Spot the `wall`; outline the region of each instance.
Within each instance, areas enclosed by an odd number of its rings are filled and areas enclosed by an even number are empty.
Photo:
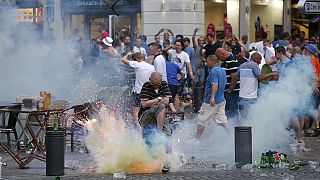
[[[204,0],[142,0],[142,8],[141,12],[142,20],[142,30],[141,32],[147,36],[148,42],[152,42],[154,39],[154,35],[162,28],[168,28],[172,30],[174,34],[181,34],[188,37],[191,37],[195,28],[201,28],[199,35],[203,35],[204,23],[205,25],[204,16]]]
[[[251,29],[250,36],[251,41],[254,41],[255,31],[254,23],[256,16],[260,15],[260,19],[265,31],[268,33],[268,39],[273,40],[274,38],[274,25],[282,25],[283,23],[283,1],[279,0],[270,0],[270,2],[266,5],[260,5],[252,4],[251,7],[251,13],[250,17],[251,21],[250,28]]]
[[[220,3],[222,4],[217,3],[213,3],[207,2],[205,4],[205,32],[208,25],[208,24],[213,23],[217,31],[219,30],[223,31],[224,25],[224,14],[227,14],[227,8],[226,3]]]

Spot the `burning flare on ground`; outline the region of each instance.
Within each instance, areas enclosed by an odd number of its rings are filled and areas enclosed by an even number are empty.
[[[129,173],[152,173],[161,171],[165,154],[164,148],[160,144],[159,146],[155,145],[151,149],[144,143],[144,139],[141,137],[140,133],[133,129],[126,127],[124,121],[121,119],[117,119],[113,111],[112,111],[104,107],[99,112],[100,120],[92,120],[87,123],[87,127],[89,134],[86,138],[86,144],[91,154],[94,158],[97,164],[97,172],[102,173],[124,172]],[[161,140],[155,144],[159,144]]]

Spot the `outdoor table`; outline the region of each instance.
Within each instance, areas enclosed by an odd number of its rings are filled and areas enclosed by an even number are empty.
[[[67,109],[55,109],[39,110],[35,109],[1,108],[0,113],[23,113],[28,114],[25,126],[23,126],[20,120],[17,116],[14,118],[17,118],[17,123],[22,127],[22,131],[18,139],[17,145],[19,145],[19,141],[24,133],[28,139],[28,141],[26,145],[16,152],[11,147],[6,144],[2,144],[2,146],[9,154],[18,164],[19,168],[23,168],[34,159],[37,159],[44,162],[46,161],[45,154],[45,148],[44,143],[39,137],[40,134],[45,134],[46,128],[48,128],[48,121],[51,116],[54,115],[59,118]],[[34,131],[29,121],[32,116],[36,121],[38,123],[39,131],[37,132]],[[29,153],[26,152],[31,145],[32,149],[29,149]]]

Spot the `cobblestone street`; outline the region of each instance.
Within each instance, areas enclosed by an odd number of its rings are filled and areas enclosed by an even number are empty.
[[[320,175],[320,169],[313,169],[309,166],[304,166],[297,170],[282,169],[278,168],[270,169],[259,169],[243,170],[239,169],[233,170],[217,170],[211,165],[215,162],[209,160],[207,161],[200,161],[196,159],[195,161],[188,160],[188,162],[175,172],[171,172],[166,174],[157,173],[147,174],[127,174],[125,179],[185,179],[183,180],[192,179],[267,179],[289,179],[293,177],[296,179],[319,179]],[[89,154],[76,152],[66,152],[65,164],[66,166],[65,171],[65,175],[60,177],[63,179],[113,179],[113,174],[103,174],[90,172],[93,165],[93,160]],[[46,176],[45,163],[35,160],[29,164],[27,168],[23,169],[19,169],[17,165],[8,154],[5,154],[2,150],[1,155],[3,157],[3,161],[9,165],[2,167],[2,177],[5,179],[55,179],[55,177]],[[311,151],[303,153],[298,156],[294,156],[287,151],[289,161],[292,162],[298,159],[306,162],[311,161],[320,161],[319,151],[320,153],[319,138],[314,138],[309,137],[305,138],[306,148],[310,148]]]

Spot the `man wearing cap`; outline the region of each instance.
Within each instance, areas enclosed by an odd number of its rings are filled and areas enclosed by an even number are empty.
[[[106,65],[107,66],[111,65],[109,63],[110,61],[113,62],[114,58],[117,54],[115,50],[112,46],[113,40],[111,37],[107,37],[102,40],[102,51],[101,55],[102,63]]]
[[[140,39],[142,40],[142,47],[146,50],[147,54],[148,57],[150,54],[150,49],[147,43],[146,44],[147,40],[147,37],[144,35],[140,35],[139,38]]]
[[[303,55],[305,57],[309,58],[311,63],[312,63],[314,71],[315,72],[313,77],[311,78],[316,82],[314,83],[318,84],[320,75],[320,66],[319,61],[317,58],[318,50],[316,46],[312,44],[308,44],[304,46]],[[318,87],[315,87],[314,91],[312,95],[312,99],[314,100],[313,109],[314,114],[313,114],[315,122],[315,127],[319,127],[318,112],[318,110],[317,112],[320,102],[320,93]],[[306,117],[305,118],[305,132],[306,134],[310,134],[311,132],[309,128],[310,126],[310,117],[308,116]]]

